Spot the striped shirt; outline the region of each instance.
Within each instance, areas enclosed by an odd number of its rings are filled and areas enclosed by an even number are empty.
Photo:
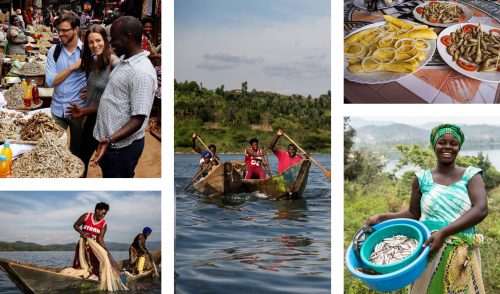
[[[79,70],[75,70],[65,80],[58,85],[54,87],[54,93],[52,97],[51,108],[52,113],[57,116],[63,118],[65,110],[69,105],[69,103],[76,104],[82,106],[84,105],[85,101],[79,98],[81,90],[86,87],[86,80],[85,73]],[[46,73],[46,83],[51,88],[57,74],[69,67],[80,59],[83,43],[78,39],[78,45],[72,54],[63,46],[57,62],[55,62],[53,55],[57,45],[52,46],[47,54]]]
[[[108,83],[101,98],[97,114],[96,124],[93,133],[95,139],[100,140],[107,136],[111,136],[128,122],[132,116],[141,115],[147,116],[140,129],[128,137],[113,144],[113,148],[122,148],[128,146],[134,141],[144,137],[144,131],[147,125],[155,94],[157,87],[157,78],[155,69],[148,58],[149,52],[142,52],[127,59],[121,58],[121,62],[115,66],[109,77]]]
[[[423,170],[415,174],[420,184],[420,189],[422,196],[420,201],[421,213],[420,221],[422,222],[432,231],[438,230],[450,224],[467,212],[472,206],[468,193],[467,186],[472,177],[476,174],[482,172],[481,168],[471,167],[467,167],[462,177],[459,181],[448,186],[442,185],[434,182],[431,170]],[[463,231],[462,233],[470,235],[475,233],[475,226],[474,226]]]

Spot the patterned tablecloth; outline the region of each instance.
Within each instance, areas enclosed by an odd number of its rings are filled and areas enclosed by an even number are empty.
[[[383,84],[369,85],[356,83],[344,79],[345,103],[500,103],[500,84],[475,80],[455,71],[443,61],[436,50],[435,54],[426,66],[414,74],[397,81]],[[424,1],[404,1],[400,5],[370,13],[355,6],[352,0],[347,0],[344,6],[344,36],[356,29],[375,22],[383,21],[382,15],[386,14],[415,22],[412,10]],[[500,28],[500,1],[468,0],[455,1],[466,5],[473,13],[472,19],[468,22],[476,22]],[[443,28],[433,28],[439,35]]]

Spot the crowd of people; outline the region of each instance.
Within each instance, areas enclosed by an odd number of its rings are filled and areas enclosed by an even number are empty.
[[[47,24],[54,32],[54,44],[47,52],[45,81],[47,86],[54,89],[50,107],[53,118],[60,127],[70,132],[70,149],[73,154],[81,158],[85,166],[84,176],[87,176],[89,166],[100,166],[104,177],[134,177],[134,171],[144,148],[144,133],[158,86],[157,72],[153,64],[160,65],[159,47],[156,42],[157,38],[154,32],[155,18],[143,16],[142,20],[124,13],[114,15],[112,22],[91,24],[91,15],[85,12],[77,13],[67,8],[62,8],[56,15],[53,10],[49,12],[50,17],[43,17],[40,13],[28,8],[24,13],[19,9],[9,17],[9,24],[6,28],[5,49],[6,54],[23,54],[28,40],[26,26],[41,23]]]

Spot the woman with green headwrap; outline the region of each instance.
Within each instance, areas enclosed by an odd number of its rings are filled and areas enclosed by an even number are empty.
[[[425,224],[433,234],[425,241],[424,246],[430,246],[430,255],[429,262],[425,271],[411,286],[410,293],[485,293],[480,267],[479,246],[482,242],[482,236],[477,234],[475,226],[485,218],[488,212],[486,191],[482,178],[482,170],[475,167],[456,167],[455,161],[465,139],[463,132],[459,126],[451,124],[442,124],[433,129],[430,136],[430,141],[437,159],[436,167],[430,169],[417,172],[412,184],[412,191],[409,208],[400,212],[375,215],[366,220],[365,225],[373,225],[382,221],[397,218],[409,218],[418,220]]]

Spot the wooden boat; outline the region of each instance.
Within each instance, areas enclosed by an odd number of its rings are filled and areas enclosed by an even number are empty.
[[[65,275],[59,273],[63,268],[55,268],[40,266],[22,262],[0,259],[0,270],[6,272],[9,277],[23,293],[28,294],[51,293],[62,290],[73,289],[79,289],[78,294],[81,290],[98,291],[99,281],[74,277]],[[134,275],[127,275],[127,284],[137,282],[145,278],[152,277],[154,271],[148,258],[146,258],[145,266],[145,270],[142,274]],[[152,252],[153,259],[157,265],[161,262],[161,248]],[[118,268],[125,268],[128,264],[128,260],[117,261]]]
[[[194,189],[198,192],[205,195],[213,196],[217,196],[236,193],[240,193],[241,183],[241,176],[238,170],[240,165],[235,161],[221,163],[212,169],[207,175],[208,176],[203,177],[193,184]]]
[[[241,192],[258,192],[266,195],[271,199],[277,200],[285,198],[288,199],[296,199],[301,197],[307,183],[309,170],[311,164],[311,160],[305,159],[288,168],[280,174],[261,180],[256,179],[254,180],[243,179],[241,185]]]

